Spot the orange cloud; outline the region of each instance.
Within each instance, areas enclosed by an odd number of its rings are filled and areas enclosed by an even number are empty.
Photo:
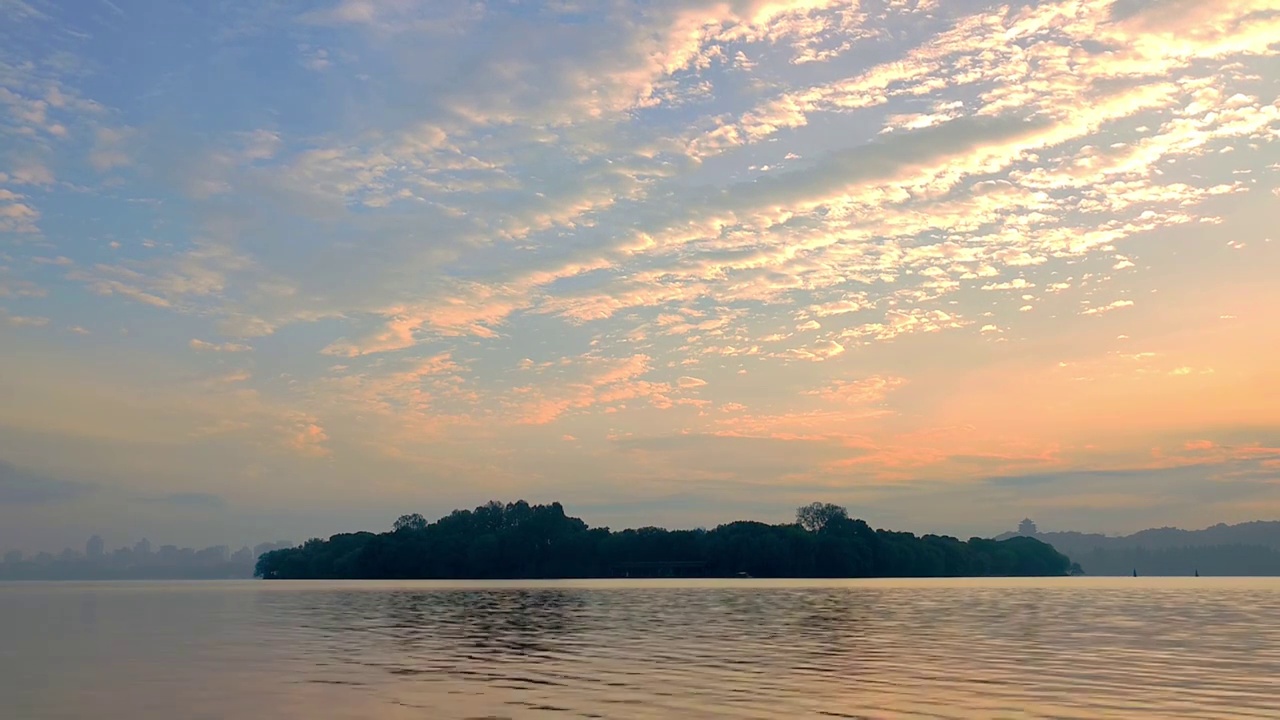
[[[412,347],[416,344],[414,333],[422,327],[425,319],[399,315],[388,320],[384,329],[360,341],[353,342],[345,340],[338,340],[322,349],[321,354],[350,357],[401,350]]]
[[[332,452],[326,445],[329,440],[329,436],[321,425],[303,417],[289,430],[287,447],[302,455],[314,457],[328,457]]]
[[[859,380],[836,380],[831,385],[805,394],[815,395],[830,402],[853,405],[867,405],[881,402],[894,390],[906,384],[907,380],[903,377],[878,375]]]

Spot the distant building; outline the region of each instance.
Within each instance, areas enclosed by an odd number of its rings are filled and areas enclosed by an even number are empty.
[[[133,549],[135,556],[145,559],[152,553],[152,547],[150,541],[144,537],[136,543]]]
[[[94,535],[86,541],[85,550],[85,556],[91,560],[97,560],[102,558],[104,554],[105,544],[102,538],[98,535]]]
[[[195,553],[194,560],[202,564],[214,564],[227,562],[230,553],[228,547],[224,545],[210,547],[199,551]]]
[[[4,555],[4,562],[7,564],[17,564],[23,561],[23,553],[19,550],[11,550]]]
[[[1033,536],[1037,534],[1037,526],[1031,519],[1023,519],[1018,526],[1018,534],[1025,536]]]

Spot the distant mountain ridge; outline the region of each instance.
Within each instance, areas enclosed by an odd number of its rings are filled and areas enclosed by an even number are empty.
[[[1255,521],[1231,525],[1222,523],[1200,530],[1186,530],[1172,527],[1152,528],[1125,536],[1109,536],[1101,534],[1073,532],[1039,532],[1033,522],[1024,519],[1020,531],[1001,533],[994,540],[1003,540],[1019,536],[1028,536],[1049,544],[1081,565],[1088,575],[1122,575],[1134,572],[1151,575],[1190,575],[1194,573],[1209,575],[1280,575],[1280,521]]]
[[[1234,525],[1222,523],[1200,530],[1188,530],[1172,527],[1146,529],[1126,536],[1109,536],[1101,534],[1069,531],[1055,532],[1033,532],[1031,536],[1055,546],[1060,551],[1070,554],[1070,550],[1087,551],[1099,548],[1107,549],[1144,548],[1151,550],[1172,548],[1229,545],[1255,545],[1280,550],[1280,521],[1253,521]],[[997,535],[994,540],[1002,540],[1022,534],[1015,530]]]

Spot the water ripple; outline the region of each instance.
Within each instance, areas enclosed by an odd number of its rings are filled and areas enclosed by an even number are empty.
[[[346,718],[797,718],[1280,718],[1280,631],[1270,619],[1280,614],[1280,583],[1270,580],[1065,580],[772,583],[768,582],[465,584],[256,583],[0,585],[0,636],[10,640],[0,652],[0,695],[19,718],[321,717]]]

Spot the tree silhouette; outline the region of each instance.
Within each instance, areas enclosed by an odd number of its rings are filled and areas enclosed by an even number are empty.
[[[801,527],[810,532],[819,532],[835,519],[848,519],[847,510],[843,507],[828,503],[815,502],[796,509],[796,521]]]
[[[401,515],[393,524],[393,531],[396,532],[422,530],[428,526],[428,522],[425,517],[418,513]]]
[[[398,518],[391,532],[342,534],[265,554],[258,560],[256,575],[271,579],[397,579],[574,578],[658,576],[732,577],[743,573],[756,577],[918,577],[1002,575],[1066,575],[1071,561],[1045,543],[1024,536],[1001,542],[974,538],[966,542],[950,537],[875,530],[835,505],[816,503],[800,509],[796,523],[774,525],[748,521],[731,522],[711,530],[668,530],[652,527],[611,532],[608,528],[591,528],[579,518],[568,516],[560,504],[534,505],[521,501],[505,504],[493,501],[474,510],[457,510],[431,524],[415,513]]]

